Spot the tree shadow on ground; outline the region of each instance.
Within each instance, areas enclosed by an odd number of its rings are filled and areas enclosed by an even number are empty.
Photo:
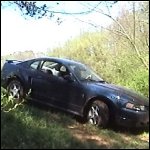
[[[91,141],[87,141],[83,142],[78,139],[71,134],[70,132],[60,125],[51,123],[49,127],[45,128],[38,126],[32,126],[34,125],[24,123],[21,119],[16,117],[13,113],[6,113],[1,111],[1,119],[2,123],[1,130],[2,131],[1,136],[1,148],[4,149],[30,149],[57,149],[64,148],[62,149],[75,148],[107,148],[107,145],[102,145],[104,144],[97,145],[95,142]]]
[[[22,118],[15,117],[17,116],[12,113],[6,113],[2,112],[1,115],[2,126],[1,129],[2,132],[1,137],[1,148],[46,148],[89,148],[99,149],[104,148],[104,149],[113,148],[148,148],[149,146],[148,142],[143,141],[137,136],[139,133],[128,130],[125,128],[115,126],[111,126],[106,129],[95,129],[95,132],[89,128],[85,127],[83,123],[76,122],[75,116],[59,110],[47,107],[48,106],[32,103],[27,103],[22,110],[23,114],[27,112],[29,117],[32,117],[36,121],[32,124],[35,124],[41,121],[46,121],[46,127],[34,125],[24,122],[23,123]],[[26,116],[21,116],[24,117]]]

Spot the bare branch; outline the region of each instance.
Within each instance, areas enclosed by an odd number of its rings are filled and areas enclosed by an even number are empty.
[[[106,7],[109,15],[111,15],[107,2],[108,1],[105,1]]]
[[[100,25],[96,25],[90,22],[82,20],[76,17],[75,17],[72,15],[74,18],[75,19],[79,21],[90,25],[96,28],[100,27]]]
[[[129,41],[131,44],[133,48],[136,52],[138,57],[144,65],[145,66],[147,70],[149,70],[149,66],[148,65],[142,57],[139,52],[139,51],[134,42],[126,31],[124,27],[118,22],[120,21],[118,21],[112,17],[112,16],[105,13],[100,10],[95,10],[95,11],[108,17],[114,21],[120,28],[123,32],[119,31],[119,33],[120,33],[126,37]]]
[[[52,14],[57,14],[72,15],[82,15],[80,14],[84,15],[88,14],[92,12],[99,6],[101,2],[96,5],[88,10],[87,11],[77,12],[73,12],[57,11],[49,10],[49,9],[46,4],[43,5],[39,7],[36,4],[36,2],[19,1],[18,1],[14,1],[14,5],[15,4],[19,7],[22,12],[23,10],[26,11],[25,15],[28,15],[32,17],[38,14],[41,14],[42,16],[46,16],[47,13]]]

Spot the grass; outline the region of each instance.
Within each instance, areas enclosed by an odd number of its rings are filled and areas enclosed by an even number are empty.
[[[46,109],[38,105],[24,104],[9,112],[5,112],[1,110],[1,149],[9,149],[7,148],[16,149],[30,149],[28,148],[35,149],[54,149],[58,148],[58,149],[62,148],[63,149],[94,148],[124,149],[130,148],[135,149],[149,149],[149,131],[143,131],[139,132],[135,131],[135,132],[124,129],[118,128],[120,129],[114,127],[105,129],[100,129],[87,124],[82,124],[77,121],[74,117],[63,112],[58,111],[53,109]]]

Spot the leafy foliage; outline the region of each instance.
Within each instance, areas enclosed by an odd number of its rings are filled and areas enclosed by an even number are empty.
[[[17,102],[13,97],[8,94],[7,90],[1,87],[1,110],[4,112],[9,112],[13,110],[14,110],[21,105],[23,105],[23,104],[26,100],[29,96],[30,98],[31,88],[26,95],[26,97],[20,101]]]

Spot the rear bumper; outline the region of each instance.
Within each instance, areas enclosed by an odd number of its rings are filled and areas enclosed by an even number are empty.
[[[149,111],[144,112],[131,110],[127,109],[124,108],[123,110],[122,108],[119,114],[119,115],[116,116],[116,123],[119,125],[126,127],[149,127]]]

